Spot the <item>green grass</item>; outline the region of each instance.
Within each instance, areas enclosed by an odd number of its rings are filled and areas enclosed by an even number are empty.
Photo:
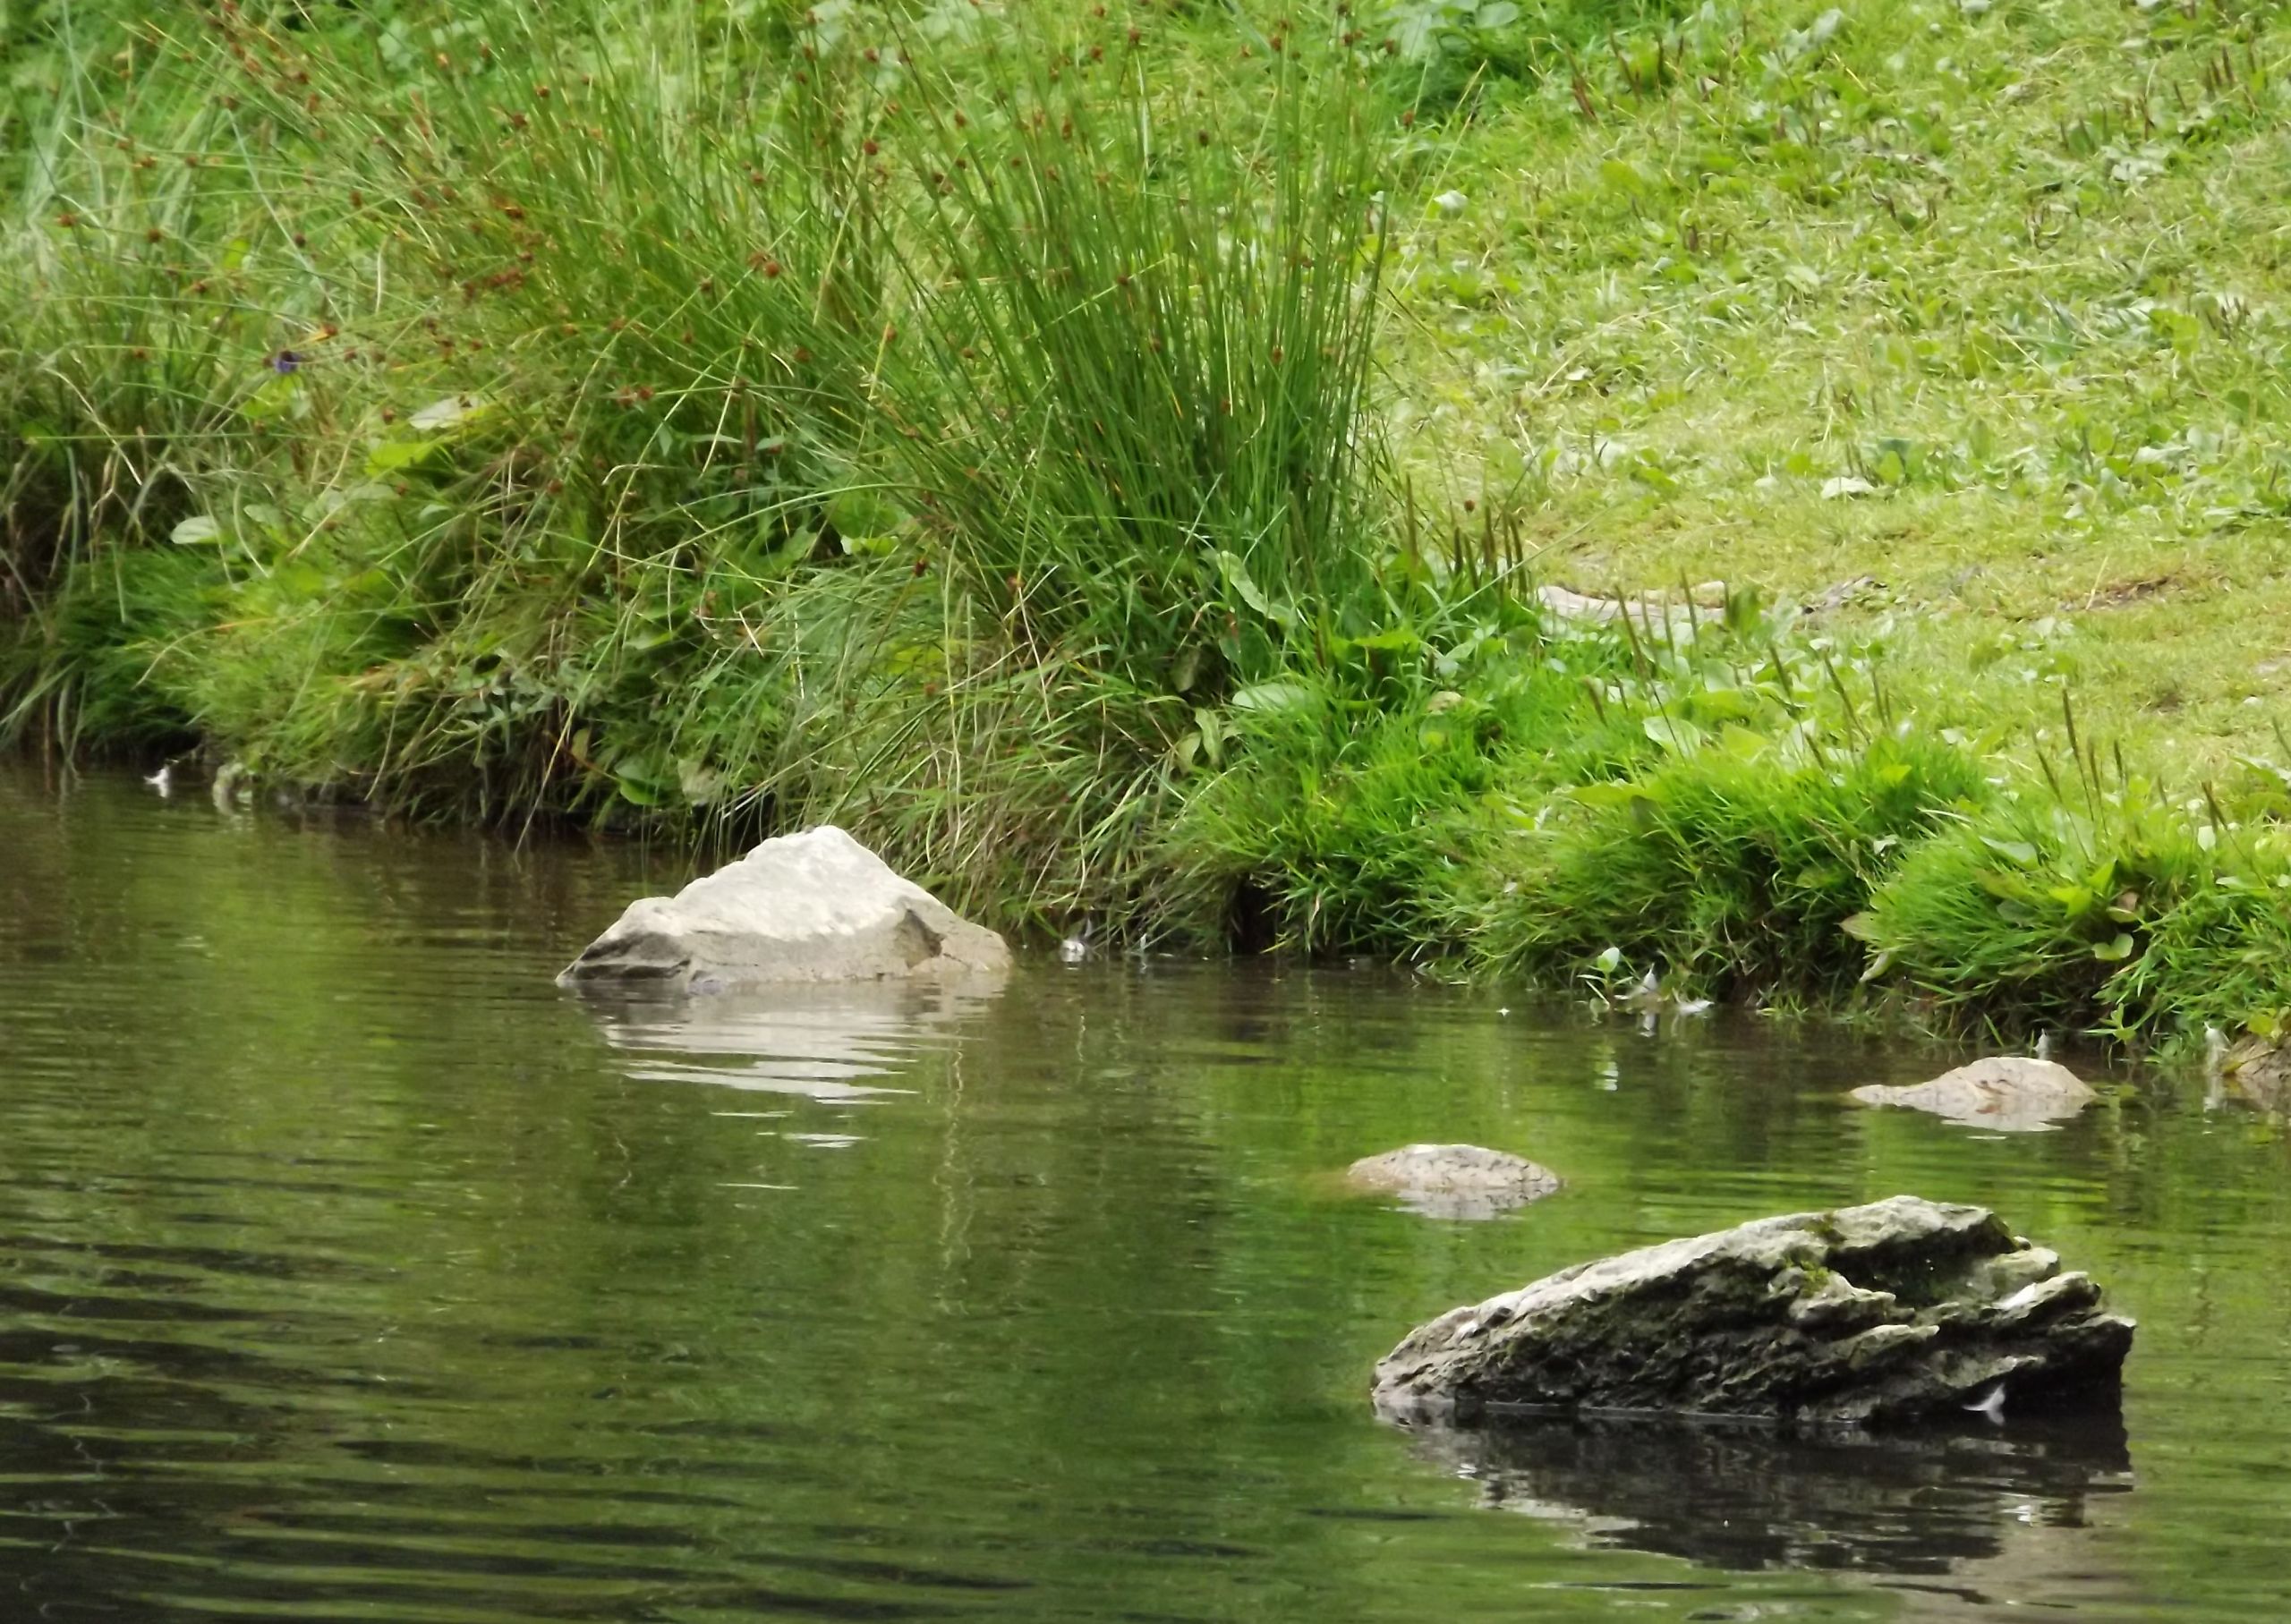
[[[278,783],[427,814],[658,827],[726,840],[830,818],[1004,925],[1384,955],[1554,983],[1639,975],[1750,999],[1898,1002],[1939,1020],[2099,1029],[2143,1044],[2283,1019],[2279,693],[2291,452],[2278,276],[2287,25],[2275,6],[2066,0],[1821,6],[1421,0],[1299,26],[1268,10],[671,4],[242,5],[207,15],[117,0],[0,13],[13,47],[0,245],[0,712],[10,733],[63,750],[200,751]],[[1532,584],[1665,594],[1682,608],[1583,626],[1545,611]]]
[[[1841,620],[1886,642],[1895,686],[1939,725],[2050,729],[2066,682],[2099,730],[2211,771],[2265,744],[2291,667],[2280,626],[2291,461],[2281,283],[2285,21],[2276,5],[2003,0],[1993,5],[1848,4],[1818,41],[1820,4],[1718,7],[1580,53],[1583,100],[1569,75],[1483,78],[1469,122],[1418,125],[1420,226],[1398,252],[1395,384],[1419,481],[1510,506],[1530,529],[1547,570],[1585,589],[1723,577],[1804,601],[1864,574],[1878,579]],[[1427,199],[1452,190],[1469,200],[1451,215]]]

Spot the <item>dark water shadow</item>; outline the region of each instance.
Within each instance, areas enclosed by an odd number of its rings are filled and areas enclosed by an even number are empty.
[[[2016,1568],[2034,1581],[2040,1569],[2106,1565],[2105,1540],[2095,1529],[2095,1512],[2132,1489],[2132,1463],[2120,1416],[1968,1423],[1909,1435],[1795,1435],[1769,1426],[1684,1421],[1515,1417],[1467,1429],[1439,1422],[1386,1419],[1410,1433],[1418,1457],[1478,1485],[1482,1505],[1573,1526],[1593,1547],[1631,1549],[1737,1571],[1780,1569],[2010,1585]]]

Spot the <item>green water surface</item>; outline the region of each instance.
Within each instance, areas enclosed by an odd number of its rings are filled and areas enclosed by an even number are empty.
[[[609,1010],[560,994],[551,974],[630,897],[687,877],[677,859],[635,849],[407,832],[19,768],[0,773],[0,1620],[1106,1620],[2279,1619],[2291,1608],[2291,1179],[2278,1123],[2188,1078],[2099,1068],[2107,1098],[2060,1132],[2002,1135],[1845,1102],[1851,1085],[1928,1076],[1969,1054],[1739,1016],[1656,1026],[1362,969],[1032,962],[995,998],[868,991]],[[1366,1404],[1370,1365],[1415,1321],[1592,1255],[1770,1212],[1901,1193],[1984,1202],[2101,1280],[2140,1323],[2120,1425],[1968,1427],[1880,1444],[1790,1444],[1759,1433],[1550,1425],[1503,1434],[1404,1434]],[[1442,1222],[1344,1195],[1333,1175],[1354,1157],[1420,1139],[1470,1140],[1532,1155],[1568,1179],[1563,1194],[1496,1222]]]

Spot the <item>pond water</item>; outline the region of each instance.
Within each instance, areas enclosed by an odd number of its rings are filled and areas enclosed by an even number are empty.
[[[558,992],[551,974],[631,896],[685,877],[669,854],[410,832],[158,796],[132,778],[58,783],[0,770],[0,1620],[1121,1620],[2284,1618],[2291,1600],[2291,1171],[2278,1121],[2185,1079],[2119,1072],[2101,1103],[2060,1131],[1996,1135],[1844,1101],[1852,1084],[1927,1077],[1965,1054],[1742,1016],[1639,1027],[1374,972],[1146,963],[1027,965],[999,998],[854,993],[603,1012]],[[1906,1441],[1793,1445],[1755,1431],[1571,1426],[1424,1437],[1381,1425],[1365,1400],[1371,1364],[1417,1320],[1589,1256],[1760,1214],[1906,1192],[1982,1202],[2096,1275],[2140,1324],[2119,1425],[1967,1427]],[[1518,1149],[1565,1176],[1563,1193],[1497,1222],[1442,1222],[1342,1195],[1331,1174],[1358,1155],[1429,1137]]]

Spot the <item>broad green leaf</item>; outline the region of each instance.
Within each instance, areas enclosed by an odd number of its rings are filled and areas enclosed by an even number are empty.
[[[1690,753],[1700,748],[1707,740],[1703,731],[1694,724],[1681,718],[1654,714],[1642,719],[1642,729],[1649,739],[1666,749],[1680,754]]]
[[[251,421],[264,421],[283,416],[299,415],[308,408],[300,376],[293,374],[273,376],[253,390],[239,405],[241,414]]]
[[[878,491],[845,489],[833,494],[824,508],[828,522],[845,540],[847,550],[860,551],[860,544],[894,540],[907,525],[909,514]]]
[[[1221,549],[1216,555],[1219,566],[1228,583],[1247,607],[1257,614],[1283,625],[1293,624],[1295,617],[1294,610],[1273,602],[1250,575],[1244,562],[1239,556]]]
[[[1201,751],[1212,766],[1222,765],[1222,744],[1225,729],[1219,718],[1205,707],[1197,707],[1194,713]]]
[[[409,426],[418,430],[430,431],[460,428],[478,421],[490,412],[493,404],[482,396],[464,394],[446,397],[417,411],[408,419]]]
[[[445,448],[448,442],[441,438],[385,440],[370,449],[365,463],[366,472],[370,476],[378,477],[422,465]]]
[[[1275,680],[1252,685],[1236,692],[1231,698],[1231,705],[1236,710],[1265,712],[1299,709],[1309,704],[1313,698],[1312,690],[1302,683]]]

